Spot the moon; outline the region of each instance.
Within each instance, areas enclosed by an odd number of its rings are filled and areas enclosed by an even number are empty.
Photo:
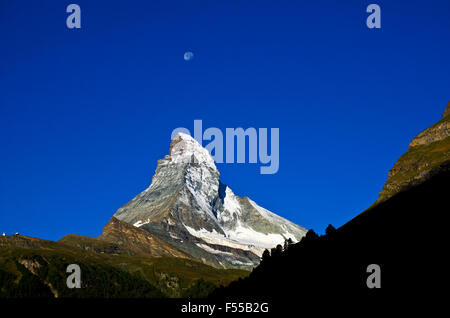
[[[190,51],[188,51],[184,53],[184,59],[185,61],[189,61],[193,59],[194,57],[194,53]]]

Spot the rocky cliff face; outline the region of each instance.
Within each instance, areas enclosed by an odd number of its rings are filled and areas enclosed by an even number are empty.
[[[72,234],[67,235],[60,239],[58,243],[79,248],[85,250],[103,254],[124,255],[144,255],[152,257],[161,257],[166,256],[170,257],[189,258],[187,254],[175,248],[166,242],[142,229],[135,227],[132,225],[112,217],[110,221],[104,226],[102,234],[98,237],[91,237]]]
[[[425,146],[435,142],[443,140],[449,136],[450,136],[450,121],[448,117],[450,114],[450,101],[443,115],[443,119],[430,127],[416,136],[411,142],[409,146],[410,148],[420,146]]]
[[[138,254],[144,254],[155,257],[168,256],[174,257],[189,258],[187,254],[182,252],[159,238],[151,234],[146,231],[112,217],[110,221],[105,226],[102,233],[99,237],[99,239],[116,244],[122,249]]]
[[[450,101],[449,101],[445,110],[443,114],[443,118],[448,117],[446,116],[450,116]]]
[[[411,141],[408,151],[400,157],[388,174],[388,179],[379,196],[378,202],[383,201],[395,194],[399,192],[421,183],[434,174],[439,172],[450,161],[450,101],[443,114],[443,119],[425,130],[419,134]]]
[[[305,229],[264,209],[248,198],[235,195],[231,189],[220,182],[220,174],[209,152],[190,136],[180,133],[170,143],[170,154],[158,161],[158,165],[150,186],[131,201],[117,211],[114,217],[157,236],[178,249],[207,264],[223,268],[234,267],[250,268],[259,263],[259,259],[264,249],[273,247],[289,238],[296,242],[306,233]]]

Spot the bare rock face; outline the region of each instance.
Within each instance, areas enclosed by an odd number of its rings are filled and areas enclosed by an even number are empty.
[[[449,101],[445,110],[443,114],[443,118],[444,118],[450,115],[450,101]]]
[[[414,147],[423,145],[427,145],[437,141],[443,140],[449,136],[450,136],[450,120],[445,120],[448,118],[444,116],[444,119],[427,129],[415,137],[410,144],[410,147]]]
[[[159,238],[194,258],[210,265],[221,268],[251,268],[259,263],[261,255],[266,248],[272,248],[290,238],[294,242],[299,240],[306,233],[305,229],[261,207],[249,198],[236,196],[231,189],[220,181],[220,174],[209,152],[190,136],[180,133],[171,142],[169,149],[170,153],[160,160],[149,187],[117,211],[114,216],[118,220],[128,223]]]
[[[387,181],[380,193],[377,203],[385,200],[394,195],[415,185],[422,183],[434,174],[439,172],[443,169],[447,169],[450,161],[450,101],[443,115],[444,118],[419,134],[410,143],[408,151],[400,157],[393,167],[389,172]]]
[[[189,258],[188,255],[178,250],[169,244],[157,237],[151,234],[146,231],[112,217],[110,221],[105,226],[102,233],[99,237],[99,239],[116,244],[119,247],[124,250],[130,251],[136,254],[145,254],[154,257],[169,256],[174,257]]]
[[[36,275],[38,274],[38,270],[43,266],[36,260],[34,260],[24,259],[23,258],[18,260],[18,262],[21,264],[31,272],[32,274]]]

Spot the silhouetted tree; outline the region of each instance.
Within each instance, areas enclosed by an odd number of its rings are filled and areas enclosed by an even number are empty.
[[[310,240],[315,240],[319,238],[319,237],[315,232],[313,229],[312,229],[308,230],[308,231],[305,236],[305,239],[309,241]]]
[[[267,262],[270,258],[271,256],[269,250],[265,249],[262,255],[262,262]]]
[[[333,225],[329,224],[326,229],[325,231],[326,235],[332,235],[337,231],[336,229]]]
[[[274,248],[272,248],[271,252],[271,256],[274,258],[276,258],[282,255],[283,249],[283,247],[279,244]]]
[[[287,238],[289,239],[285,240],[284,245],[284,251],[287,251],[289,247],[289,246],[293,244],[293,242],[291,238]]]

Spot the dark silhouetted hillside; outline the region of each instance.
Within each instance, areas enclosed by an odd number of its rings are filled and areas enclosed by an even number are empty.
[[[448,252],[447,239],[448,232],[447,215],[449,211],[450,187],[450,163],[445,163],[424,183],[397,194],[359,215],[337,230],[331,227],[326,230],[327,234],[319,237],[311,230],[298,244],[287,244],[285,248],[273,249],[271,253],[266,252],[260,265],[246,278],[233,283],[226,288],[220,288],[213,293],[212,297],[266,297],[278,299],[296,298],[300,302],[309,298],[328,299],[336,298],[352,300],[356,296],[361,297],[379,295],[397,296],[431,294],[436,291],[438,286],[445,286],[444,281],[448,268],[446,258]],[[369,264],[378,264],[381,268],[381,289],[377,290],[367,288],[366,281],[369,275],[366,271]]]

